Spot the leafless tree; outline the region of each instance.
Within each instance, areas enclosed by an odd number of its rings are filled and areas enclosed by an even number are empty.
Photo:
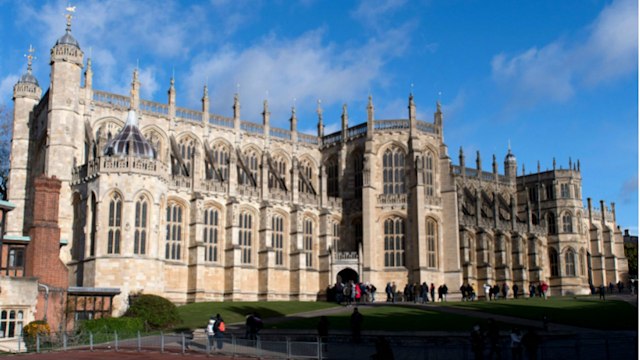
[[[12,115],[11,110],[5,103],[0,103],[0,199],[6,199],[6,186],[9,174],[11,142],[12,124]]]

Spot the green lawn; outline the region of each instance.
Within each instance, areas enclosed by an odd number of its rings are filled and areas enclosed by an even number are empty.
[[[447,314],[427,309],[399,306],[359,307],[359,311],[363,314],[363,330],[411,331],[469,331],[477,323],[484,324],[486,320],[452,314]],[[281,323],[271,325],[267,324],[267,328],[274,329],[316,329],[320,318],[301,318]],[[337,330],[349,330],[351,311],[328,316],[330,329]],[[498,324],[505,329],[510,329],[512,325]]]
[[[551,322],[575,326],[604,330],[633,330],[638,328],[638,315],[637,308],[627,302],[615,300],[600,301],[591,297],[552,297],[547,300],[538,298],[488,302],[484,301],[448,303],[443,306],[451,306],[491,313],[529,319],[541,320],[545,314]]]
[[[335,303],[319,302],[289,302],[284,301],[280,302],[210,302],[196,303],[180,306],[178,310],[183,321],[179,326],[183,328],[197,329],[205,327],[210,316],[219,313],[227,324],[245,321],[245,316],[252,312],[257,312],[263,319],[316,310],[330,308],[337,306]]]

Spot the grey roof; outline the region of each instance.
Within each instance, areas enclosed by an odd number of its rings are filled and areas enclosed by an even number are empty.
[[[55,45],[71,45],[80,48],[80,46],[78,42],[71,34],[71,30],[67,29],[64,35],[57,40]]]
[[[31,71],[27,71],[26,73],[21,76],[18,82],[19,83],[31,83],[37,85],[35,86],[39,86],[39,84],[37,80],[33,74],[32,75]]]
[[[505,161],[508,162],[516,162],[516,158],[514,154],[512,153],[510,149],[509,148],[508,153],[505,158]]]
[[[111,156],[134,156],[153,159],[156,159],[156,151],[153,147],[144,137],[138,127],[137,115],[134,110],[129,110],[126,123],[124,127],[107,145],[104,151],[104,155]]]

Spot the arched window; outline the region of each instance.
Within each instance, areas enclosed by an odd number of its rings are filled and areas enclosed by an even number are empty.
[[[308,161],[302,161],[300,164],[300,170],[301,174],[299,174],[298,184],[298,188],[299,192],[304,193],[308,193],[313,194],[314,191],[307,183],[302,177],[304,176],[309,183],[313,185],[313,169],[312,164]]]
[[[427,229],[427,266],[431,268],[437,267],[437,255],[436,257],[437,251],[437,224],[433,219],[428,219],[426,223]]]
[[[238,185],[249,185],[253,186],[254,184],[251,178],[256,182],[255,184],[257,187],[258,177],[258,171],[259,163],[258,156],[255,151],[251,150],[246,150],[243,156],[242,160],[244,164],[244,168],[240,167],[238,169]],[[245,171],[245,167],[249,173],[249,174]]]
[[[252,241],[253,237],[252,216],[249,212],[242,212],[239,216],[239,243],[241,251],[241,264],[252,264]]]
[[[385,267],[400,267],[404,266],[405,233],[405,227],[404,220],[400,218],[391,218],[384,221],[384,257]]]
[[[166,233],[165,256],[166,259],[175,260],[180,260],[181,258],[182,243],[184,236],[183,207],[176,203],[171,203],[167,206],[166,217]]]
[[[192,174],[193,170],[192,166],[195,155],[195,140],[188,138],[181,140],[180,145],[180,150],[182,158],[188,170],[188,174]]]
[[[73,239],[71,253],[73,260],[83,260],[85,256],[85,234],[84,230],[86,222],[86,204],[82,200],[80,194],[74,192],[73,201]]]
[[[141,196],[136,202],[135,209],[135,219],[134,242],[134,254],[145,255],[147,246],[146,244],[148,231],[148,209],[149,207],[148,202],[145,198]]]
[[[108,233],[107,252],[109,254],[119,254],[120,252],[121,233],[122,205],[122,199],[120,195],[115,192],[109,203]]]
[[[565,254],[565,275],[568,276],[576,276],[576,264],[575,260],[576,254],[574,250],[572,249],[568,249]]]
[[[274,157],[271,161],[271,166],[269,170],[269,176],[268,183],[270,189],[276,189],[286,191],[286,185],[287,181],[286,174],[286,168],[287,170],[286,162],[283,158],[279,157]],[[280,181],[281,179],[284,183],[284,184]]]
[[[561,184],[561,198],[566,199],[570,198],[570,184],[568,184],[564,183],[566,184]]]
[[[339,197],[339,181],[338,166],[338,162],[335,157],[330,160],[326,163],[327,179],[327,192],[328,196],[335,197]]]
[[[275,265],[281,266],[284,265],[284,218],[279,215],[274,215],[272,218],[272,242],[275,253]]]
[[[550,213],[547,213],[546,217],[548,229],[548,234],[550,235],[554,235],[557,233],[556,226],[556,219],[553,213],[552,212],[548,212]]]
[[[90,209],[91,213],[91,224],[89,236],[90,240],[90,256],[95,256],[95,244],[97,229],[97,202],[96,197],[94,193],[92,193],[91,198],[91,205]]]
[[[433,156],[429,151],[424,158],[425,176],[425,184],[427,196],[434,196],[435,192],[434,179],[434,163]]]
[[[384,194],[400,194],[406,192],[405,183],[406,174],[405,173],[405,156],[403,151],[400,148],[394,147],[386,150],[383,156],[383,186]]]
[[[337,252],[341,250],[340,247],[340,226],[339,222],[335,221],[332,221],[331,225],[332,231],[331,235],[332,237],[332,247],[334,252]]]
[[[563,232],[566,233],[572,233],[573,231],[572,221],[572,217],[570,213],[569,212],[565,212],[562,217],[563,225]]]
[[[306,267],[313,267],[313,221],[309,219],[304,219],[303,236],[303,246],[305,254],[306,262]]]
[[[363,174],[364,164],[364,159],[362,154],[360,151],[356,151],[352,156],[353,164],[354,178],[354,182],[355,198],[362,199]]]
[[[215,168],[218,173],[217,177],[222,178],[226,182],[229,178],[229,161],[230,157],[228,148],[223,144],[217,144],[212,148],[213,155],[213,159]],[[216,176],[213,177],[216,178]]]
[[[558,255],[557,251],[553,248],[549,248],[549,254],[550,274],[552,276],[558,276],[559,274],[558,261]]]
[[[215,208],[209,208],[204,210],[204,218],[203,239],[205,247],[205,262],[218,262],[219,242],[219,232],[220,228],[219,221],[219,211]]]
[[[548,183],[545,185],[546,193],[546,200],[552,200],[555,198],[554,189],[554,184],[552,183]]]

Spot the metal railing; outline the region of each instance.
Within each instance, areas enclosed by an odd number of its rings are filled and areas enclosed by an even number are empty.
[[[369,359],[384,348],[392,352],[396,359],[474,359],[469,336],[466,332],[455,333],[417,335],[380,333],[371,332],[357,341],[346,331],[335,331],[324,339],[303,331],[284,331],[277,333],[271,331],[252,340],[231,331],[219,338],[208,338],[202,329],[193,332],[171,333],[54,333],[49,336],[40,336],[25,342],[23,338],[4,339],[0,344],[6,349],[10,341],[15,341],[15,352],[85,351],[98,352],[154,352],[184,354],[216,354],[226,356],[255,357],[265,359]],[[608,332],[604,334],[596,332],[579,334],[551,333],[540,336],[540,343],[535,348],[535,359],[638,359],[637,332]],[[500,358],[511,358],[510,338],[507,332],[502,332],[496,348]],[[491,351],[488,340],[483,342],[482,353],[487,357]],[[531,359],[529,349],[522,349],[521,357]]]

